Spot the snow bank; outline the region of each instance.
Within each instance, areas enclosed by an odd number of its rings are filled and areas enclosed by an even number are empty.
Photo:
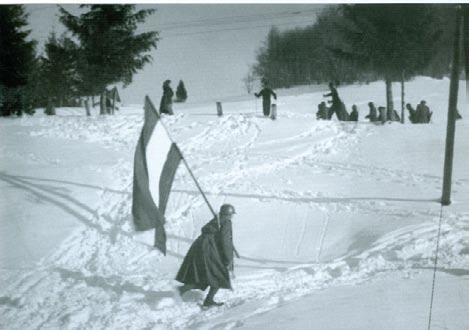
[[[0,125],[12,135],[18,126],[30,138],[43,143],[58,141],[111,150],[122,158],[99,168],[111,186],[103,187],[93,207],[77,228],[50,254],[46,256],[31,271],[9,271],[0,300],[1,328],[28,329],[45,327],[135,329],[149,328],[234,327],[243,325],[243,320],[274,310],[282,311],[281,306],[316,292],[332,292],[331,301],[344,285],[357,285],[390,278],[390,283],[421,274],[432,269],[440,209],[437,200],[440,196],[448,81],[419,78],[407,84],[409,99],[414,104],[424,98],[434,112],[432,125],[395,124],[375,125],[363,121],[368,101],[384,105],[384,83],[339,88],[339,93],[350,110],[351,104],[358,104],[361,119],[358,123],[322,122],[315,119],[316,105],[322,101],[322,92],[304,93],[281,93],[278,102],[278,121],[262,118],[260,105],[253,100],[240,100],[224,104],[225,117],[216,118],[214,104],[175,107],[175,116],[163,118],[165,125],[176,140],[215,208],[227,201],[236,206],[237,216],[234,221],[234,240],[242,258],[236,261],[237,278],[233,280],[235,290],[220,292],[217,297],[227,303],[224,307],[201,313],[198,305],[203,293],[192,292],[180,299],[173,279],[186,251],[211,215],[184,167],[178,171],[167,211],[168,256],[164,257],[151,246],[151,233],[137,236],[133,230],[130,211],[133,152],[143,121],[143,111],[138,108],[123,108],[114,116],[86,116],[74,110],[57,109],[58,116],[27,117],[16,121],[2,121]],[[454,205],[444,209],[438,268],[447,273],[469,273],[469,231],[468,188],[469,172],[463,164],[467,162],[468,120],[458,121],[454,178]],[[13,144],[3,148],[5,162],[17,163]],[[76,154],[91,165],[94,158]],[[77,192],[75,198],[82,201],[85,192]],[[89,183],[84,170],[81,183]],[[393,290],[385,285],[378,289]],[[47,176],[55,177],[52,169]]]

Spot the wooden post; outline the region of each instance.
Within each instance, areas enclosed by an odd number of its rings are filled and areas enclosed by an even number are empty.
[[[90,110],[89,102],[89,98],[87,97],[84,102],[85,107],[86,111],[86,115],[89,116],[91,115]]]
[[[404,110],[405,104],[404,97],[404,72],[402,72],[401,77],[401,123],[404,124],[405,122],[405,115]]]
[[[100,104],[99,102],[100,108],[100,115],[102,115],[106,114],[106,103],[105,99],[106,97],[105,91],[103,91],[100,95]]]
[[[461,30],[461,9],[459,6],[456,12],[456,26],[454,35],[453,54],[452,68],[450,86],[448,111],[447,128],[444,167],[443,188],[441,203],[443,205],[447,205],[451,204],[451,189],[452,171],[454,147],[455,127],[455,121],[457,108],[457,104],[459,84],[460,58]]]
[[[272,120],[276,120],[277,116],[277,108],[276,104],[272,104],[271,107],[270,117]]]
[[[116,93],[114,89],[112,92],[112,115],[114,115],[115,109],[116,97]]]
[[[217,114],[219,117],[223,116],[223,113],[222,106],[221,102],[216,102]]]

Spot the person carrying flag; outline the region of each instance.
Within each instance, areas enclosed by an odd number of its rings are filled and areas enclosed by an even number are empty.
[[[181,296],[186,292],[193,289],[197,289],[205,291],[207,287],[211,287],[203,303],[203,307],[220,306],[224,303],[214,301],[214,297],[220,288],[231,289],[231,285],[229,271],[233,269],[233,258],[234,250],[232,234],[232,224],[231,220],[236,212],[233,206],[229,204],[225,204],[220,207],[219,215],[215,217],[203,227],[200,235],[193,243],[188,251],[176,276],[176,280],[184,284],[178,288]]]

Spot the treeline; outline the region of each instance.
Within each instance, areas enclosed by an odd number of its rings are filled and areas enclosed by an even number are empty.
[[[315,23],[310,26],[281,32],[275,27],[271,29],[263,45],[258,52],[256,63],[248,74],[248,77],[256,76],[260,81],[263,77],[275,88],[304,84],[323,83],[332,81],[341,83],[368,82],[380,79],[395,81],[406,80],[416,75],[425,75],[440,78],[449,73],[454,28],[455,6],[438,4],[359,4],[329,6],[320,13]]]
[[[66,33],[58,37],[53,31],[45,44],[43,54],[37,54],[36,41],[29,41],[28,17],[23,5],[0,5],[0,115],[5,116],[13,114],[32,113],[34,108],[50,106],[76,106],[83,102],[89,115],[90,98],[100,97],[100,113],[104,115],[109,92],[107,86],[121,82],[125,86],[131,83],[133,75],[153,59],[147,52],[156,47],[159,34],[155,31],[136,33],[137,28],[154,10],[136,10],[134,5],[79,5],[81,14],[74,15],[58,5],[60,21],[66,29]]]

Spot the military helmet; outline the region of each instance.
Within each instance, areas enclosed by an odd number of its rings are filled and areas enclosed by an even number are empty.
[[[230,204],[223,204],[220,208],[220,214],[234,214],[236,213],[234,207]]]

